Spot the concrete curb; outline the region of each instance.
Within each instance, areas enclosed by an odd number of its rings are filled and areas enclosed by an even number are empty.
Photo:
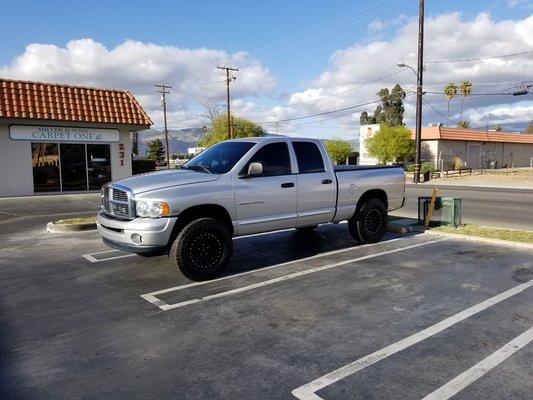
[[[488,244],[508,246],[516,248],[520,248],[529,249],[533,250],[533,244],[526,243],[522,242],[517,242],[498,239],[487,238],[476,236],[452,233],[431,231],[432,230],[427,230],[423,233],[430,235],[451,237],[460,239],[464,239],[476,242],[488,243]]]
[[[46,232],[49,233],[71,232],[75,232],[92,230],[96,230],[96,223],[74,224],[57,224],[53,222],[48,222],[46,225]]]

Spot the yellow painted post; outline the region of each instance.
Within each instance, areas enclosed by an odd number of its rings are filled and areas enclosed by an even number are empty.
[[[426,228],[428,227],[434,210],[436,199],[438,192],[438,188],[434,188],[433,191],[431,200],[429,206],[428,211],[425,218],[424,224]]]

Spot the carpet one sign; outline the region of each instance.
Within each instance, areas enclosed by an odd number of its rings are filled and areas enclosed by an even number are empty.
[[[43,142],[85,142],[96,143],[100,142],[104,143],[115,142],[119,142],[119,131],[115,129],[76,128],[68,127],[37,126],[25,125],[12,125],[10,128],[10,138],[16,140],[27,140]]]

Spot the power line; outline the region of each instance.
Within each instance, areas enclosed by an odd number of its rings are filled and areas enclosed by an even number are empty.
[[[423,102],[439,115],[444,118],[449,122],[454,122],[452,123],[457,124],[457,122],[447,116],[439,110],[433,106],[433,105],[423,98]]]
[[[512,93],[472,93],[467,96],[505,96],[509,95],[511,96],[514,94]],[[427,91],[424,93],[431,94],[438,94],[442,95],[446,94],[443,92],[431,91]]]
[[[339,30],[345,27],[364,20],[375,15],[381,15],[384,11],[397,6],[402,2],[386,7],[382,1],[380,4],[370,3],[363,7],[357,10],[357,14],[355,19],[344,22],[331,22],[350,12],[340,15],[297,34],[292,35],[285,39],[252,53],[260,58],[267,58],[293,49],[309,42],[330,34]],[[323,26],[330,24],[321,31],[313,32],[316,27]]]
[[[271,121],[265,121],[257,122],[260,124],[278,123],[283,122],[287,122],[291,121],[319,116],[345,111],[361,107],[367,105],[383,102],[380,98],[379,100],[375,100],[346,107],[338,109],[321,112],[302,116],[294,117],[283,119]]]
[[[500,55],[483,57],[473,58],[462,59],[448,60],[441,60],[425,61],[425,63],[445,63],[466,62],[479,61],[483,60],[494,59],[505,58],[528,54],[533,52],[533,50],[529,50],[527,51],[518,52]]]

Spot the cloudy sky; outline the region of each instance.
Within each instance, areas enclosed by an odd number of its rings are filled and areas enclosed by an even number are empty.
[[[232,87],[234,114],[259,122],[269,131],[301,136],[353,138],[357,137],[359,116],[362,110],[374,111],[377,90],[400,83],[409,94],[415,87],[415,75],[411,70],[398,68],[398,62],[416,66],[418,2],[414,0],[338,1],[303,0],[258,2],[240,1],[95,1],[91,2],[61,1],[0,1],[1,8],[8,17],[0,26],[0,77],[56,82],[125,89],[135,94],[159,128],[162,123],[162,107],[153,83],[164,83],[172,86],[169,102],[169,124],[174,129],[199,126],[204,122],[203,103],[215,101],[225,104],[224,74],[215,67],[222,64],[238,67]],[[509,96],[524,81],[533,81],[533,2],[526,0],[462,1],[430,1],[426,2],[425,85],[424,123],[437,122],[454,125],[460,117],[462,97],[453,99],[448,120],[447,100],[441,92],[444,84],[469,79],[473,84],[473,95],[465,99],[463,115],[475,127],[500,124],[507,129],[523,129],[533,117],[533,95]],[[410,93],[406,99],[406,123],[412,126],[414,117],[414,96]]]

